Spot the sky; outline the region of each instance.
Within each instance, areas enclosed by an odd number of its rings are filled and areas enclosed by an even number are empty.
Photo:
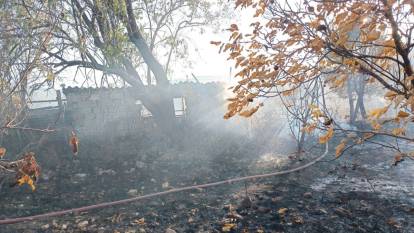
[[[232,67],[232,63],[228,61],[226,54],[218,54],[219,49],[217,46],[210,44],[210,41],[225,41],[228,37],[228,33],[222,31],[215,33],[211,30],[206,30],[206,32],[201,35],[195,32],[191,35],[187,35],[190,39],[189,44],[190,47],[189,52],[189,58],[193,63],[192,68],[187,68],[177,67],[172,78],[175,80],[191,78],[191,72],[198,78],[200,82],[219,81],[227,82],[230,78],[230,68]],[[184,72],[184,77],[180,78]]]
[[[200,34],[198,30],[193,30],[185,36],[189,39],[190,48],[189,51],[189,59],[193,61],[192,69],[177,67],[174,69],[179,70],[172,78],[175,80],[185,80],[187,76],[191,81],[191,73],[194,73],[195,76],[199,77],[200,82],[218,81],[225,82],[229,82],[232,80],[230,76],[235,74],[234,69],[234,63],[227,60],[228,54],[223,53],[219,54],[219,47],[211,44],[210,41],[218,41],[227,42],[229,37],[231,34],[226,29],[233,23],[237,23],[240,29],[246,32],[249,28],[249,26],[253,19],[253,10],[246,10],[241,11],[236,9],[233,19],[224,20],[221,25],[219,30],[216,31],[210,28],[206,28],[205,33]],[[184,72],[184,76],[180,75]]]

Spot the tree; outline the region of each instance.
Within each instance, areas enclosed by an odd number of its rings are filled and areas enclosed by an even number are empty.
[[[33,92],[49,81],[50,70],[45,64],[42,58],[44,53],[42,48],[47,47],[51,39],[51,28],[54,23],[54,19],[40,12],[32,14],[28,12],[26,6],[23,4],[11,2],[2,2],[0,6],[2,10],[0,14],[0,29],[1,33],[0,40],[0,73],[1,77],[0,82],[0,126],[1,132],[12,129],[19,129],[20,123],[24,120],[28,102]]]
[[[291,95],[279,95],[281,101],[287,112],[287,118],[291,134],[294,138],[297,146],[297,152],[299,155],[304,151],[305,147],[305,143],[306,135],[311,132],[304,130],[304,128],[312,118],[313,109],[312,108],[317,102],[322,93],[320,93],[323,88],[322,84],[320,79],[317,79],[305,84],[299,88]]]
[[[58,20],[53,26],[51,34],[52,38],[48,47],[43,47],[41,51],[48,55],[43,58],[47,65],[52,68],[53,76],[57,76],[62,72],[72,67],[84,72],[83,78],[88,79],[95,78],[94,71],[102,76],[101,83],[111,77],[115,80],[120,79],[137,89],[137,96],[152,113],[159,126],[166,128],[171,127],[172,123],[173,110],[172,101],[168,93],[169,83],[165,70],[152,53],[150,48],[144,38],[137,21],[139,13],[134,10],[133,0],[94,1],[68,0],[66,1],[51,1],[39,4],[33,2],[31,5],[22,1],[29,13],[40,12]],[[152,88],[146,88],[136,68],[141,64],[140,57],[154,74],[157,85]]]
[[[182,61],[188,55],[188,46],[187,41],[183,33],[190,31],[187,29],[193,29],[198,28],[202,31],[202,27],[207,25],[211,26],[220,19],[225,17],[226,11],[226,4],[219,0],[215,1],[195,0],[169,1],[146,0],[139,3],[138,8],[142,15],[142,19],[140,23],[145,38],[149,45],[150,49],[156,57],[164,57],[162,62],[168,75],[171,71],[171,63],[174,61]],[[151,84],[151,76],[150,69],[147,69],[146,80],[146,84]],[[215,5],[214,10],[212,5]]]
[[[2,11],[0,14],[1,47],[0,54],[0,73],[1,77],[0,82],[0,122],[1,126],[9,128],[18,124],[24,117],[27,102],[25,98],[30,97],[30,92],[38,86],[35,82],[39,82],[39,78],[35,72],[42,68],[40,58],[42,54],[40,47],[47,43],[50,38],[46,35],[50,30],[49,24],[44,22],[42,23],[30,20],[38,15],[28,15],[23,6],[9,2],[5,2],[0,5]],[[14,10],[5,10],[11,8]]]
[[[34,183],[40,175],[40,169],[32,152],[24,153],[22,158],[18,159],[12,156],[6,156],[8,153],[5,143],[5,137],[13,132],[19,133],[26,130],[37,131],[47,131],[47,130],[28,128],[22,126],[26,116],[27,105],[33,91],[48,80],[39,75],[47,69],[42,62],[42,47],[46,46],[50,40],[50,30],[53,20],[41,14],[28,14],[25,5],[13,2],[7,1],[0,3],[0,30],[1,34],[0,39],[0,146],[0,188],[6,178],[12,176],[14,180],[15,184],[21,185],[27,183],[34,190],[35,188]]]
[[[170,84],[167,72],[174,52],[178,50],[178,44],[183,40],[180,34],[185,28],[205,25],[213,14],[207,0],[157,1],[112,0],[108,1],[98,0],[66,0],[62,1],[48,1],[44,3],[28,3],[22,1],[30,13],[40,12],[58,20],[53,26],[52,37],[48,47],[41,50],[48,55],[44,59],[49,67],[53,68],[52,73],[54,77],[58,77],[63,72],[73,74],[69,71],[83,72],[83,80],[91,80],[96,83],[119,83],[130,86],[136,89],[136,96],[131,97],[139,99],[152,114],[158,125],[167,132],[174,132],[174,113],[172,97],[170,93]],[[163,49],[168,51],[164,66],[161,60],[163,55],[157,54]],[[146,84],[155,84],[150,86]]]
[[[355,124],[356,119],[359,113],[363,119],[367,119],[367,114],[365,109],[364,100],[365,89],[366,83],[365,76],[361,75],[357,76],[359,77],[349,78],[347,81],[347,92],[348,96],[350,113],[349,116],[349,121],[351,125]],[[354,104],[354,96],[356,96],[356,100]]]
[[[379,135],[394,137],[399,140],[412,141],[412,137],[406,135],[405,129],[411,121],[414,104],[413,87],[414,81],[411,52],[414,45],[412,40],[414,5],[411,1],[383,0],[307,1],[263,0],[254,1],[248,0],[236,0],[236,7],[255,9],[257,21],[251,24],[253,29],[251,33],[242,33],[235,23],[228,30],[232,33],[228,43],[212,42],[221,46],[219,51],[229,53],[229,59],[234,60],[239,71],[236,75],[239,84],[232,89],[236,97],[231,99],[225,119],[235,115],[250,116],[260,108],[260,97],[287,95],[293,94],[305,84],[317,79],[323,79],[326,84],[334,88],[341,88],[346,81],[358,77],[368,77],[363,82],[375,82],[382,86],[381,92],[388,101],[386,106],[371,110],[368,116],[371,121],[372,129],[366,130],[343,129],[336,123],[338,119],[330,119],[330,114],[322,102],[326,99],[321,95],[313,109],[313,120],[305,123],[304,129],[325,129],[327,133],[321,136],[320,142],[324,143],[332,137],[335,132],[345,132],[350,137],[343,140],[337,148],[337,157],[344,151],[346,143],[359,143],[372,140]],[[397,114],[388,120],[383,119],[393,103],[397,109]],[[360,110],[364,115],[361,99],[354,111]],[[381,127],[390,121],[395,123],[391,128]],[[397,145],[393,145],[394,149],[401,151]],[[329,121],[333,124],[323,124]],[[360,85],[362,90],[365,85]]]

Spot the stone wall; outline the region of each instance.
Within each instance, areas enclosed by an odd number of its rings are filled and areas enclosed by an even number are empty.
[[[151,118],[143,114],[143,108],[135,89],[130,87],[122,88],[89,88],[67,87],[62,90],[66,97],[65,116],[65,122],[79,133],[85,135],[108,133],[119,136],[125,135],[136,131],[145,127],[152,127],[154,123]],[[218,83],[208,83],[204,84],[187,82],[171,85],[170,92],[173,98],[185,98],[185,115],[176,119],[189,125],[197,122],[203,117],[214,112],[213,110],[224,106],[224,102],[223,93],[224,89],[222,84]],[[222,118],[223,109],[215,112],[217,118]]]

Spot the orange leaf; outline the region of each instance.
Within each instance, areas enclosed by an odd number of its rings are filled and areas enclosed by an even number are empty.
[[[216,45],[217,46],[221,44],[223,42],[217,41],[210,41],[210,44]]]
[[[346,140],[344,139],[343,139],[340,144],[339,143],[336,147],[336,158],[340,157],[340,156],[345,148],[346,144]]]
[[[399,153],[395,155],[394,158],[394,164],[395,166],[399,163],[404,160],[404,154],[400,153]]]
[[[0,148],[0,158],[4,157],[6,153],[7,150],[5,149],[7,148],[1,147]]]
[[[367,37],[367,40],[368,42],[376,40],[380,37],[381,33],[380,31],[371,31]]]
[[[229,232],[233,230],[235,227],[236,229],[236,224],[232,223],[225,223],[222,228],[222,232]]]
[[[375,121],[374,120],[371,124],[372,128],[376,131],[380,130],[382,127],[382,125]]]
[[[239,115],[245,117],[249,117],[253,115],[254,113],[258,111],[259,107],[260,106],[257,106],[251,109],[240,112]]]
[[[397,136],[401,135],[405,135],[405,129],[403,128],[395,128],[392,130],[392,134],[396,135]]]
[[[235,24],[231,24],[230,28],[226,30],[232,31],[230,32],[238,31],[238,26]]]
[[[136,219],[134,222],[140,225],[145,225],[145,218],[139,218],[141,219]]]
[[[302,130],[302,131],[306,133],[310,133],[316,128],[316,124],[311,124],[304,126]]]
[[[404,118],[409,116],[409,113],[403,111],[399,111],[397,117]]]
[[[375,118],[379,118],[388,111],[388,107],[390,106],[388,106],[381,108],[377,108],[370,111],[369,116]]]
[[[78,154],[79,146],[79,141],[75,133],[72,130],[72,133],[69,143],[71,146],[73,154],[76,155]]]
[[[334,131],[333,127],[330,127],[325,135],[323,135],[319,138],[319,142],[320,144],[324,144],[328,142],[333,136],[334,135]]]
[[[397,96],[397,93],[393,91],[389,91],[385,94],[385,98],[388,99],[392,100],[393,99]]]
[[[34,183],[32,179],[27,175],[23,175],[20,179],[17,180],[17,184],[20,186],[26,183],[27,184],[31,187],[32,191],[36,190],[35,189]]]

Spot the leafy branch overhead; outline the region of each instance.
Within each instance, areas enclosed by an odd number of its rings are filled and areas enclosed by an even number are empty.
[[[220,52],[228,55],[228,59],[233,61],[237,71],[235,77],[238,82],[232,89],[234,96],[230,99],[225,119],[236,115],[249,116],[258,110],[264,97],[278,97],[282,98],[293,95],[305,86],[320,81],[322,89],[328,87],[332,90],[340,90],[353,79],[362,79],[366,83],[377,88],[379,94],[385,97],[383,106],[371,110],[368,115],[372,128],[369,133],[385,135],[407,140],[411,140],[405,129],[414,118],[412,114],[414,107],[414,76],[412,64],[413,35],[414,25],[414,5],[412,1],[404,0],[363,0],[330,1],[246,0],[235,0],[236,8],[244,9],[249,8],[255,11],[254,18],[251,23],[249,31],[241,30],[239,25],[231,24],[229,28],[230,38],[227,42],[211,41],[212,44],[219,46]],[[321,117],[310,122],[302,122],[304,131],[311,132],[315,129],[328,130],[320,139],[321,144],[330,139],[335,131],[342,129],[336,123],[338,119],[332,119],[331,124],[325,125],[326,120],[332,117],[327,108],[330,103],[325,94],[321,94],[316,102]],[[395,128],[389,129],[381,126],[389,122],[397,124]],[[338,155],[346,147],[343,141],[337,149]],[[367,140],[363,135],[359,135],[358,140]],[[396,109],[396,114],[391,110]]]

